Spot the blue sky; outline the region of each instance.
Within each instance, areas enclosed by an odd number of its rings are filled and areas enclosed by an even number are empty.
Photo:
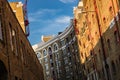
[[[33,45],[40,42],[41,40],[41,36],[44,35],[57,35],[57,33],[64,30],[70,23],[70,19],[74,18],[73,17],[73,7],[76,6],[77,6],[78,0],[28,0],[28,16],[30,24],[29,23],[30,32],[30,36],[28,38],[31,44],[32,45]],[[19,0],[10,0],[13,1],[21,1]],[[23,1],[25,0],[21,0]]]

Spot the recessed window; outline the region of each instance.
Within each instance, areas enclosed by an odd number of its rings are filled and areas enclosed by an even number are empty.
[[[46,56],[44,59],[44,62],[47,62],[48,60],[48,58]]]
[[[68,52],[70,52],[70,47],[68,47]]]
[[[81,47],[81,41],[79,39],[79,44]]]
[[[82,51],[81,54],[82,59],[84,57]]]
[[[50,55],[50,59],[52,59],[52,55]]]
[[[18,80],[18,77],[15,76],[15,80]]]
[[[84,42],[83,47],[85,48],[86,47]]]
[[[52,48],[50,46],[48,49],[48,54],[51,55],[52,53]]]
[[[116,67],[114,62],[112,61],[111,63],[112,69],[114,76],[116,73]]]
[[[119,5],[119,9],[120,7],[120,0],[117,0]]]
[[[45,70],[47,71],[49,68],[48,64],[45,64]]]
[[[110,6],[109,9],[109,11],[112,11],[112,6]]]
[[[90,50],[90,54],[92,57],[93,53],[93,52],[94,51]]]
[[[114,34],[115,41],[116,45],[118,41],[119,43],[119,38],[118,31],[115,31]]]
[[[58,45],[56,44],[54,44],[54,51],[57,51],[58,49]]]
[[[2,31],[2,20],[0,15],[0,40],[3,40]]]
[[[43,55],[46,56],[47,54],[46,50],[43,50]]]
[[[103,21],[105,24],[106,22],[106,18],[104,16]]]
[[[10,28],[9,29],[10,41],[11,49],[13,52],[13,45],[12,32],[12,26],[10,22],[9,25]]]
[[[12,43],[14,46],[13,45],[13,50],[16,56],[18,56],[18,52],[17,41],[17,35],[15,30],[13,28],[12,30]]]
[[[88,34],[88,41],[90,41],[90,36]]]
[[[37,52],[37,57],[40,58],[41,58],[41,53],[39,52]]]
[[[86,62],[88,59],[87,54],[85,53]]]
[[[107,41],[107,42],[109,50],[111,49],[110,40],[109,38]]]
[[[113,8],[112,6],[109,7],[109,11],[110,15],[109,13],[110,17],[109,15],[110,21],[112,19],[114,15]]]
[[[119,56],[119,64],[120,62],[120,54]]]

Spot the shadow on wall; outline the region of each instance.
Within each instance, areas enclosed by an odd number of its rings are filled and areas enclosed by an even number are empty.
[[[0,60],[0,80],[8,80],[8,73],[6,68],[3,62]]]

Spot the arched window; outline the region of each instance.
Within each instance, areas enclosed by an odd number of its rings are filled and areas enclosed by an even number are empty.
[[[48,54],[51,55],[52,53],[52,48],[50,46],[48,49]]]
[[[59,45],[55,44],[54,44],[53,48],[54,46],[54,51],[57,51],[58,50],[58,46]]]
[[[43,50],[43,55],[46,56],[47,54],[46,50]]]
[[[37,57],[40,58],[41,58],[41,53],[39,52],[37,52]]]

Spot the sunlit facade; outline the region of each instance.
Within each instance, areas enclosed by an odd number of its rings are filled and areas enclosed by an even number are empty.
[[[120,44],[120,38],[119,34],[120,30],[120,23],[119,25],[120,17],[120,13],[119,8],[120,10],[120,4],[119,6],[120,1],[118,0],[81,0],[78,5],[78,6],[74,8],[74,23],[76,31],[77,39],[79,44],[80,54],[80,59],[82,67],[82,79],[93,80],[119,80],[120,78],[120,68],[120,48],[119,50]]]

